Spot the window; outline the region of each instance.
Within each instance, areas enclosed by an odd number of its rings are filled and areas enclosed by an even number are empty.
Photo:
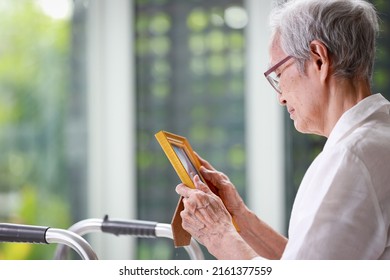
[[[111,180],[116,174],[103,175],[96,180],[99,184],[88,189],[89,179],[117,166],[116,156],[108,157],[112,150],[108,149],[97,157],[97,167],[91,172],[90,142],[99,141],[94,151],[98,152],[115,142],[115,135],[106,141],[115,118],[105,119],[114,109],[99,108],[93,113],[101,118],[93,120],[98,133],[90,135],[89,111],[97,103],[101,105],[115,92],[121,91],[121,96],[133,95],[127,84],[113,90],[118,72],[118,59],[124,59],[122,53],[112,63],[115,42],[123,42],[133,35],[125,29],[112,41],[109,22],[118,15],[118,1],[59,1],[68,5],[59,9],[66,12],[74,5],[73,15],[62,15],[45,4],[54,1],[24,0],[12,1],[0,0],[0,130],[0,217],[2,221],[42,225],[65,228],[88,215],[87,201],[95,212],[120,213],[122,218],[130,217],[169,224],[179,197],[173,189],[180,181],[154,137],[155,133],[162,129],[185,136],[190,140],[192,147],[221,171],[227,174],[253,208],[261,204],[263,212],[274,212],[281,207],[268,198],[271,191],[275,191],[273,181],[258,182],[258,172],[270,173],[270,177],[284,177],[279,168],[284,158],[279,142],[270,150],[269,143],[285,140],[286,192],[274,192],[275,197],[286,195],[286,229],[295,194],[306,169],[322,148],[325,141],[322,137],[298,134],[286,115],[285,122],[285,137],[279,137],[280,124],[274,118],[280,111],[273,111],[272,124],[268,124],[268,107],[277,102],[268,84],[256,85],[267,64],[265,47],[257,45],[267,37],[262,33],[259,40],[257,30],[247,30],[248,14],[253,10],[260,13],[252,22],[266,16],[261,1],[225,0],[134,0],[134,38],[135,77],[125,76],[126,83],[135,79],[136,128],[127,129],[136,139],[137,192],[133,195],[133,164],[126,165],[124,172],[132,179],[121,181]],[[389,68],[389,2],[373,0],[383,19],[373,82],[374,92],[380,92],[390,99]],[[187,255],[182,249],[174,249],[170,240],[154,239],[138,239],[135,259],[186,259]],[[0,245],[0,259],[51,259],[55,248],[28,244],[4,244]],[[119,246],[128,253],[127,238],[119,241],[106,258],[117,258]],[[264,49],[263,57],[257,57],[247,73],[245,56],[250,53],[251,59],[258,54],[258,49]],[[251,115],[258,114],[256,119],[250,119],[252,131],[246,130],[248,107]],[[259,158],[256,164],[245,165],[251,159],[254,147]],[[129,203],[137,206],[137,218],[127,212]],[[258,107],[245,106],[249,100],[266,105],[258,112]],[[125,147],[121,156],[133,160],[132,152]],[[246,96],[248,83],[259,94]],[[110,82],[96,83],[107,77],[107,72],[112,74]],[[94,79],[89,80],[91,69],[96,69]],[[245,10],[244,2],[257,8]],[[247,39],[257,38],[255,48]],[[110,4],[116,7],[104,14]],[[276,176],[267,171],[276,169]],[[132,119],[124,124],[132,126]],[[101,50],[105,57],[100,61]],[[257,198],[267,198],[259,203]],[[281,155],[274,156],[276,149]],[[245,36],[246,30],[252,36]]]
[[[137,114],[138,219],[151,220],[170,224],[178,199],[174,189],[179,179],[153,135],[161,129],[187,137],[193,148],[208,160],[218,169],[228,174],[244,196],[246,151],[244,145],[245,141],[244,120],[244,63],[245,41],[243,32],[247,21],[247,15],[242,1],[180,1],[140,1],[136,2],[136,80]],[[159,240],[140,240],[138,254],[139,259],[169,258],[185,258],[179,250],[173,251],[171,242],[167,243]]]

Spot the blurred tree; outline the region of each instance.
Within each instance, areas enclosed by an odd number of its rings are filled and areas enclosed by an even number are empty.
[[[0,217],[1,221],[62,227],[68,227],[70,220],[67,196],[67,182],[64,136],[69,76],[69,38],[70,28],[68,20],[55,20],[44,13],[36,0],[20,0],[12,1],[0,0],[0,33],[2,37],[0,43],[0,206]],[[53,248],[48,249],[41,246],[28,244],[0,244],[0,258],[20,259],[52,259]]]

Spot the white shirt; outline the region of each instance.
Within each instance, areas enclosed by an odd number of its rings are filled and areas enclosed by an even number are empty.
[[[289,240],[283,255],[281,259],[390,259],[390,108],[390,104],[380,93],[368,97],[343,114],[332,131],[322,151],[313,162],[305,174],[295,200],[291,216],[289,230]]]

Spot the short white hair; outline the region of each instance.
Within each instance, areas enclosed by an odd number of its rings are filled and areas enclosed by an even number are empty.
[[[376,40],[379,30],[378,17],[375,9],[373,5],[363,0],[291,0],[282,4],[276,5],[270,16],[270,23],[273,39],[279,35],[281,47],[285,53],[294,57],[298,62],[299,68],[303,73],[305,69],[305,63],[310,57],[310,42],[317,40],[321,41],[327,48],[331,58],[334,76],[348,79],[363,78],[371,82],[375,58],[376,44]]]

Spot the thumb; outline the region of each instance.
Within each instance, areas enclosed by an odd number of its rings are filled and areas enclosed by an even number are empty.
[[[209,187],[204,183],[201,180],[199,176],[200,175],[195,175],[193,179],[194,179],[194,182],[196,189],[200,190],[206,193],[210,193],[211,191]]]

